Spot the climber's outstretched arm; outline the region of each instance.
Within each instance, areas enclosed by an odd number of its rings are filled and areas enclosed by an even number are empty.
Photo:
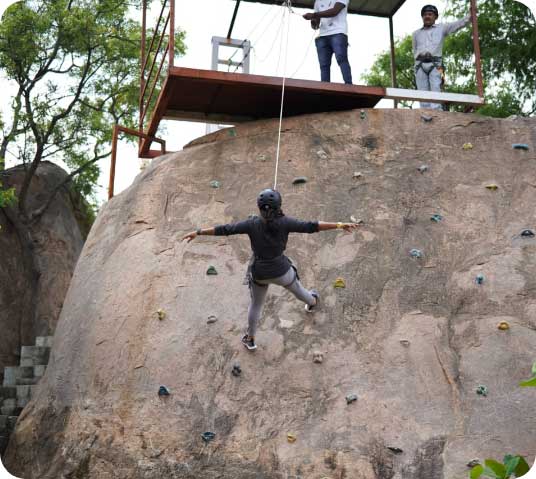
[[[203,229],[199,228],[199,229],[190,233],[189,233],[182,238],[182,241],[185,241],[189,242],[194,239],[199,235],[215,235],[215,228],[213,227],[211,228],[207,228]]]
[[[207,235],[226,236],[240,234],[246,234],[250,232],[252,221],[253,220],[249,219],[248,220],[227,224],[215,226],[216,227],[202,229],[200,228],[193,232],[189,233],[182,238],[183,242],[185,239],[188,243],[195,238],[200,235]]]
[[[319,231],[323,231],[335,229],[342,229],[347,232],[351,232],[351,230],[358,228],[360,225],[356,223],[340,223],[342,222],[335,223],[318,221],[319,228],[318,229]]]

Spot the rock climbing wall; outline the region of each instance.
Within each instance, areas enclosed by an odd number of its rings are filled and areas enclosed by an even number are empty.
[[[178,242],[181,235],[195,228],[242,219],[255,212],[255,199],[259,190],[273,184],[277,121],[256,122],[198,139],[181,152],[156,159],[128,189],[103,207],[81,254],[58,325],[50,362],[37,394],[21,414],[4,462],[12,474],[26,478],[113,478],[450,479],[467,477],[469,461],[512,453],[525,455],[531,464],[536,450],[536,432],[532,423],[536,391],[517,386],[530,375],[536,344],[536,239],[523,231],[536,229],[536,119],[498,119],[440,112],[424,119],[418,111],[369,110],[316,115],[284,120],[279,182],[285,213],[299,218],[338,221],[363,220],[363,227],[351,235],[336,231],[290,237],[287,252],[298,265],[304,285],[319,289],[322,307],[311,315],[282,288],[270,288],[254,354],[239,344],[245,325],[249,292],[242,282],[250,251],[247,237],[202,237],[189,244]],[[304,176],[308,182],[292,185],[295,178]],[[206,274],[211,265],[217,274]]]

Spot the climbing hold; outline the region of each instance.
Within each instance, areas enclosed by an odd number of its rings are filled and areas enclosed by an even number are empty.
[[[433,214],[430,219],[435,222],[438,223],[441,221],[442,221],[443,217],[442,216],[438,214]]]
[[[213,188],[217,189],[221,187],[221,183],[219,181],[215,180],[214,180],[210,182],[210,186]]]
[[[267,159],[266,155],[262,154],[260,156],[259,154],[257,158],[258,160],[259,161],[263,162],[267,161]]]
[[[355,216],[351,216],[350,219],[350,221],[356,224],[363,224],[364,222],[364,220],[356,218]]]
[[[482,274],[478,274],[475,278],[475,283],[480,285],[483,284],[484,280],[484,276]]]
[[[464,149],[462,150],[469,150],[473,149],[473,147],[472,143],[465,143],[462,148]]]
[[[216,322],[217,321],[217,317],[213,315],[210,315],[207,319],[207,324],[212,324]]]
[[[365,110],[360,110],[360,117],[363,121],[366,117],[366,113]]]
[[[301,176],[303,177],[297,177],[293,180],[292,184],[295,185],[299,184],[303,184],[307,183],[308,180],[307,177]]]
[[[344,288],[346,287],[345,282],[346,281],[342,278],[337,278],[334,283],[334,288]]]
[[[293,443],[297,440],[297,436],[296,435],[291,433],[287,433],[287,440],[289,443]]]
[[[528,151],[529,149],[529,148],[528,144],[516,143],[514,144],[512,144],[512,148],[515,149],[519,149]]]
[[[409,253],[411,257],[417,258],[421,258],[423,255],[422,251],[414,248],[415,249],[411,249]]]
[[[478,385],[476,389],[476,393],[485,397],[488,395],[488,389],[486,386],[482,385]]]
[[[400,344],[406,347],[409,347],[410,343],[410,341],[406,339],[402,339],[401,341],[400,339]]]
[[[347,405],[352,403],[356,401],[357,401],[358,398],[356,394],[350,394],[346,396],[346,401]]]
[[[242,371],[240,366],[239,363],[235,363],[233,366],[232,373],[232,375],[236,377],[240,376]]]
[[[209,275],[216,275],[218,274],[216,268],[213,266],[211,264],[207,270],[206,274]]]
[[[430,122],[434,119],[433,118],[432,116],[424,115],[425,114],[421,115],[421,118],[423,122]]]
[[[422,174],[427,171],[428,171],[429,168],[428,165],[422,165],[416,169]]]
[[[313,362],[315,363],[319,363],[319,364],[323,362],[323,353],[319,351],[314,351],[313,354]]]
[[[494,184],[489,184],[485,186],[488,189],[494,191],[498,189],[498,185]]]
[[[478,459],[473,459],[467,463],[467,467],[472,468],[480,464],[480,460]]]
[[[403,453],[403,450],[397,447],[387,446],[387,450],[388,449],[394,453],[397,454],[399,454]]]
[[[166,314],[164,310],[160,309],[156,312],[159,320],[164,320],[166,316]]]
[[[354,172],[353,174],[353,178],[356,179],[362,178],[363,176],[364,175],[360,172]]]
[[[535,235],[533,231],[528,229],[521,231],[521,236],[524,237],[534,237]]]
[[[165,386],[160,386],[158,393],[159,396],[169,396],[170,394],[170,393],[169,389]]]
[[[497,325],[498,329],[503,331],[511,329],[510,328],[510,326],[508,322],[506,321],[502,321]]]
[[[327,154],[324,150],[318,150],[316,153],[319,158],[323,160],[329,159]]]
[[[228,135],[231,137],[236,137],[236,130],[233,128],[232,128],[228,130]]]
[[[202,433],[201,436],[204,442],[208,443],[214,439],[216,435],[214,432],[207,431]]]

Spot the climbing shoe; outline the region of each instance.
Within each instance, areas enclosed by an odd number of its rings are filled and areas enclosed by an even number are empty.
[[[316,298],[316,304],[311,306],[307,304],[305,306],[305,310],[308,312],[312,312],[318,307],[319,301],[319,293],[315,290],[311,290],[311,295]]]
[[[247,334],[245,334],[242,338],[241,342],[248,350],[253,351],[257,349],[257,345],[255,344],[254,339]]]

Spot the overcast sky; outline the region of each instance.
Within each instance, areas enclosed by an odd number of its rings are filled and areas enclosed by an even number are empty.
[[[211,69],[211,36],[226,36],[235,6],[235,0],[196,0],[192,3],[178,0],[175,24],[186,32],[187,53],[176,62],[178,66]],[[284,29],[282,25],[284,8],[277,6],[269,6],[256,3],[241,2],[232,37],[240,40],[248,39],[252,42],[251,73],[265,75],[283,76],[284,53],[280,58],[281,45]],[[376,55],[389,48],[389,25],[387,19],[354,15],[348,15],[349,33],[349,58],[355,83],[362,83],[361,77],[374,61]],[[295,14],[290,15],[290,28],[286,74],[295,78],[319,80],[319,70],[314,41],[314,34],[308,22],[300,17],[307,10],[295,9]],[[166,129],[165,137],[168,149],[172,151],[179,150],[190,141],[205,134],[206,126],[202,124],[172,121],[163,121],[163,125]],[[140,164],[136,149],[120,141],[116,179],[116,194],[129,186],[139,172]],[[426,2],[422,0],[407,0],[394,17],[394,32],[396,38],[401,38],[421,26],[420,9]],[[101,162],[102,173],[99,190],[99,199],[105,201],[109,170],[109,159]],[[333,60],[331,81],[342,82],[342,78],[337,64]],[[0,103],[5,118],[9,116],[9,104],[5,94]],[[13,86],[0,77],[1,92],[13,91]],[[434,2],[442,13],[449,0],[438,0]],[[225,47],[221,52],[221,58],[227,58],[235,51]],[[378,106],[391,108],[393,102],[384,99]],[[160,9],[156,4],[152,11],[153,17],[159,14]],[[536,0],[522,2],[532,7],[536,7]],[[7,157],[8,166],[15,164],[15,159]],[[0,0],[0,13],[6,1]],[[237,53],[233,60],[238,59],[242,53]]]

